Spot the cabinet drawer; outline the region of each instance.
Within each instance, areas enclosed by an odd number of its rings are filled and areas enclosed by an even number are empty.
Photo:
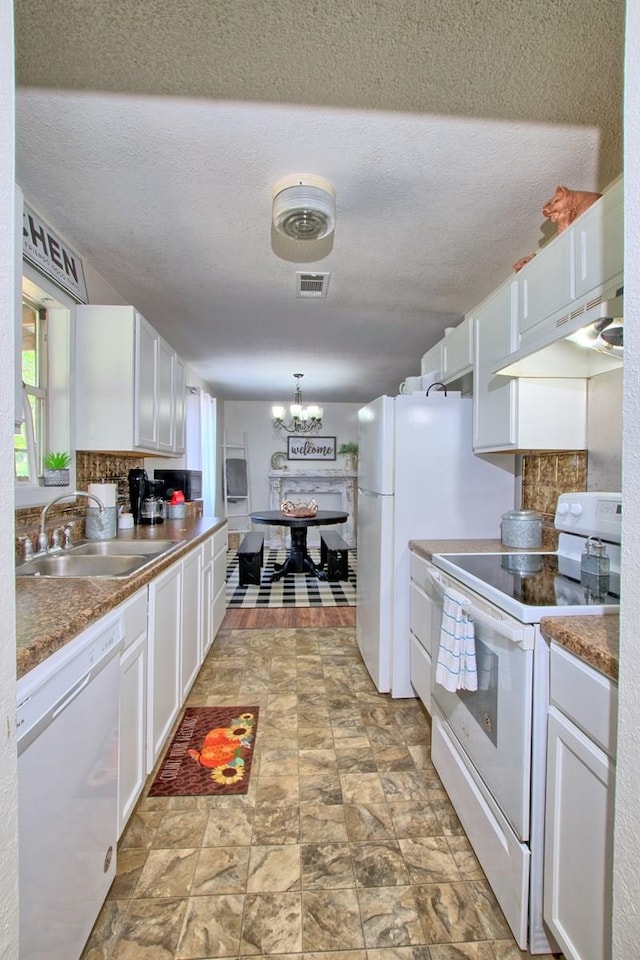
[[[410,579],[424,590],[426,589],[427,575],[430,566],[429,562],[412,551],[410,554]]]
[[[203,567],[212,560],[215,554],[215,535],[213,535],[203,543]]]
[[[125,633],[125,648],[136,640],[139,636],[147,631],[147,624],[148,602],[147,589],[146,587],[141,590],[123,605],[122,611],[124,619]]]
[[[226,552],[228,544],[227,537],[227,525],[225,524],[222,528],[215,532],[213,538],[213,555],[216,556],[221,550]]]
[[[413,582],[411,582],[410,589],[410,629],[415,636],[428,653],[431,653],[431,643],[430,639],[431,629],[431,611],[432,605],[430,600],[424,592]]]
[[[552,643],[550,657],[550,701],[610,757],[615,759],[616,747],[616,723],[618,704],[618,692],[616,684],[559,645]]]
[[[411,683],[417,695],[427,710],[431,715],[431,694],[432,660],[415,636],[411,632],[410,637],[410,677]]]
[[[218,554],[214,561],[214,570],[213,574],[214,590],[216,593],[226,581],[227,556],[225,551]]]

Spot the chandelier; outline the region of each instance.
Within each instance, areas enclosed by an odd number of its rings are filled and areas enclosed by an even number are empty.
[[[300,381],[303,376],[302,372],[294,375],[296,383],[294,401],[289,407],[290,417],[289,423],[285,421],[285,407],[276,405],[272,407],[273,427],[285,430],[286,432],[299,434],[308,433],[322,428],[323,409],[315,404],[304,407],[302,403],[302,397],[300,385]]]

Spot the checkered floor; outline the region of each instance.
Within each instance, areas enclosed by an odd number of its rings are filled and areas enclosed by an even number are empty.
[[[349,581],[321,581],[311,575],[301,574],[288,574],[283,579],[271,584],[271,577],[276,563],[282,564],[286,557],[286,551],[280,550],[265,549],[260,586],[254,585],[240,587],[238,583],[238,558],[235,550],[229,552],[227,571],[227,608],[281,607],[294,606],[304,607],[321,606],[356,606],[356,562],[355,551],[349,551]],[[320,563],[319,548],[312,548],[308,552],[315,563]]]

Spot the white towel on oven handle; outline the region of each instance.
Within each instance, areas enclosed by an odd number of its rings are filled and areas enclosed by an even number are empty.
[[[473,691],[477,690],[478,684],[474,627],[473,622],[464,611],[465,597],[453,589],[446,588],[444,593],[442,622],[436,670],[435,681],[449,691],[461,689]]]

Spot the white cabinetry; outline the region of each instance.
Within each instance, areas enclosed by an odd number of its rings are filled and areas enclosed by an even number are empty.
[[[421,376],[428,376],[434,381],[441,380],[442,376],[442,341],[440,341],[425,354],[424,354],[421,360]]]
[[[472,312],[474,327],[474,437],[473,444],[475,452],[570,449],[584,449],[586,445],[586,381],[581,379],[515,379],[491,373],[496,361],[509,353],[513,339],[518,297],[517,281],[511,280],[501,286]]]
[[[434,605],[428,594],[429,572],[433,567],[429,562],[412,552],[410,558],[410,678],[417,695],[431,715],[432,659],[434,620]]]
[[[495,359],[493,369],[520,376],[557,376],[588,377],[620,365],[620,359],[577,348],[564,338],[593,321],[600,304],[615,297],[623,282],[623,186],[621,178],[609,188],[599,200],[537,254],[513,279],[519,288],[514,339],[509,353]]]
[[[446,384],[463,376],[473,370],[473,316],[467,316],[458,326],[450,330],[441,342],[442,360],[442,372],[441,379]]]
[[[227,534],[227,525],[217,531],[203,546],[203,602],[202,659],[204,659],[214,640],[225,616],[226,608],[227,535]]]
[[[159,452],[181,454],[184,450],[184,365],[173,349],[132,306],[77,306],[76,311],[76,445],[77,449]]]
[[[182,563],[176,563],[149,583],[149,620],[147,723],[147,773],[151,772],[182,703],[180,679],[181,655],[181,619]]]
[[[147,588],[145,587],[122,605],[125,633],[124,645],[120,661],[119,738],[118,793],[118,837],[120,837],[144,786],[146,775],[146,697],[147,675]]]
[[[182,561],[181,633],[181,667],[180,671],[181,703],[185,700],[201,665],[202,645],[201,633],[203,620],[202,611],[202,547],[200,546],[188,554]]]
[[[550,659],[550,704],[549,708],[544,876],[544,917],[567,960],[609,960],[611,954],[612,866],[617,685],[560,646],[552,644]]]

